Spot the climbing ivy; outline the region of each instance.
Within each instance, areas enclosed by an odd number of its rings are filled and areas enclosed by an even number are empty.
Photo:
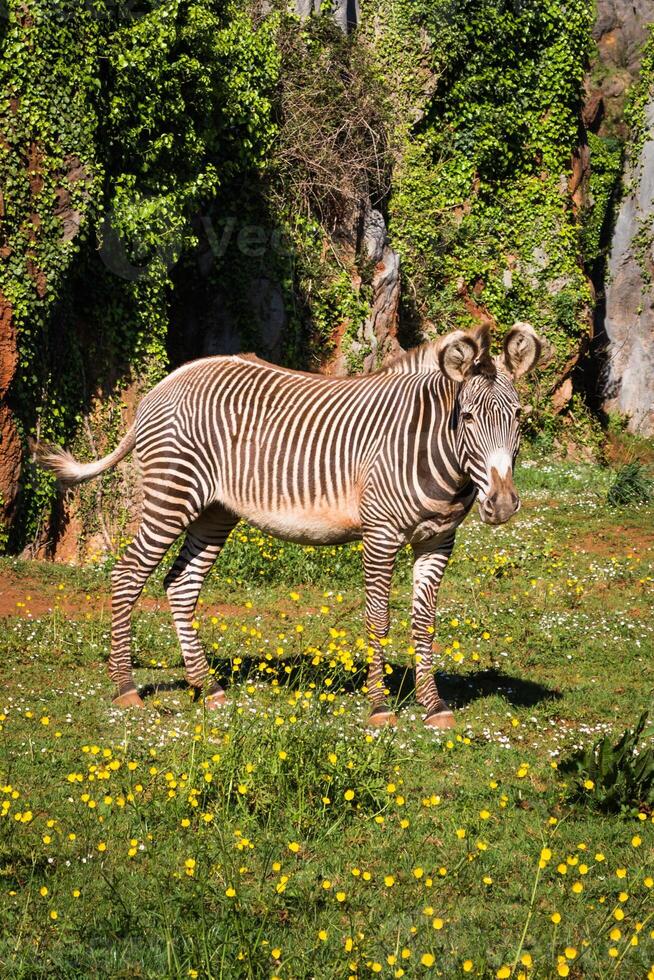
[[[97,0],[9,0],[0,64],[2,98],[0,155],[5,206],[0,239],[5,257],[0,284],[18,334],[19,366],[9,396],[24,439],[31,433],[60,442],[70,441],[98,388],[116,392],[137,374],[147,387],[166,373],[172,267],[197,245],[196,217],[232,178],[262,171],[276,130],[271,101],[279,71],[275,15],[257,23],[243,4],[208,0],[169,0],[138,3],[120,0],[108,5]],[[23,471],[22,513],[13,530],[15,544],[33,538],[53,496],[52,480],[26,464]]]
[[[582,239],[582,247],[584,259],[588,268],[592,270],[596,263],[605,260],[608,237],[615,199],[618,191],[623,164],[623,145],[619,139],[588,133],[588,141],[592,166],[590,171],[588,203],[583,222]]]
[[[624,112],[625,120],[631,131],[631,150],[633,157],[637,157],[646,139],[651,136],[652,124],[647,117],[647,108],[652,99],[654,91],[654,23],[649,27],[649,36],[644,49],[641,64],[639,79],[629,93]]]
[[[374,17],[374,31],[385,30],[385,41],[376,45],[381,76],[394,81],[396,104],[405,110],[395,132],[401,157],[389,204],[391,240],[403,257],[405,321],[431,321],[437,331],[469,321],[482,306],[502,328],[516,319],[527,319],[550,338],[557,350],[553,374],[578,347],[578,338],[588,330],[589,288],[582,268],[581,223],[565,190],[573,152],[580,144],[579,119],[581,83],[587,58],[592,9],[588,1],[523,3],[471,0],[461,3],[401,0],[383,5],[384,17]]]
[[[631,178],[627,186],[623,187],[623,192],[639,196],[639,187],[644,174],[638,164],[645,142],[654,138],[654,121],[651,108],[654,98],[654,25],[652,25],[643,55],[640,76],[630,93],[625,108],[625,119],[630,128],[630,136],[626,151],[628,159],[632,161]],[[638,228],[632,242],[635,257],[639,265],[644,282],[651,292],[654,285],[652,276],[651,259],[654,236],[650,215],[646,214],[645,209],[638,217]]]
[[[600,259],[621,148],[598,137],[589,137],[593,166],[587,207],[573,206],[567,185],[573,152],[580,146],[579,109],[592,15],[592,0],[363,0],[361,27],[349,37],[336,30],[327,10],[300,21],[282,0],[81,0],[6,0],[7,19],[0,21],[0,153],[4,202],[0,223],[0,286],[18,332],[19,366],[8,397],[24,439],[33,434],[73,445],[79,456],[110,448],[120,436],[121,394],[135,379],[145,390],[181,359],[209,352],[216,323],[227,324],[234,344],[267,353],[259,327],[258,299],[268,288],[280,307],[278,356],[293,366],[320,366],[338,343],[351,370],[362,367],[372,272],[358,240],[362,206],[383,210],[402,271],[401,331],[405,344],[489,314],[501,326],[527,318],[550,338],[557,352],[545,386],[554,384],[587,331],[591,298],[585,269]],[[22,510],[12,532],[12,548],[37,537],[54,499],[52,479],[24,464]],[[99,393],[108,407],[97,414],[100,440],[94,450],[86,425]],[[551,428],[545,397],[535,397],[531,425]],[[646,98],[642,91],[631,101],[632,125],[641,132]],[[94,494],[82,499],[87,531],[93,528]]]
[[[97,75],[98,29],[92,8],[80,3],[72,18],[63,5],[13,3],[8,6],[0,67],[1,103],[0,114],[0,166],[3,177],[4,212],[0,234],[5,261],[0,268],[0,288],[9,306],[18,335],[19,362],[10,397],[23,435],[37,429],[58,440],[67,436],[81,408],[79,349],[71,322],[63,321],[55,331],[51,314],[61,300],[64,280],[88,233],[87,217],[101,192],[102,170],[96,158],[94,134],[98,126],[97,101],[99,82]],[[27,473],[23,520],[33,533],[52,491],[50,478]],[[71,59],[70,50],[79,54]]]

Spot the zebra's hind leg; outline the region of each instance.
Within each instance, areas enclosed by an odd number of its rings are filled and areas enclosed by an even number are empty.
[[[372,707],[369,724],[379,727],[389,724],[394,725],[397,721],[395,714],[389,709],[386,702],[387,692],[384,682],[384,670],[382,641],[388,634],[390,626],[389,599],[392,576],[399,544],[386,532],[364,534],[364,550],[363,555],[365,579],[366,604],[365,619],[372,654],[369,664],[367,688]]]
[[[159,563],[184,526],[159,525],[154,521],[143,520],[135,537],[113,569],[111,576],[112,594],[111,651],[109,661],[109,676],[116,685],[118,690],[113,703],[120,707],[144,707],[138,692],[133,678],[131,656],[131,613],[148,577]]]
[[[177,558],[167,575],[164,582],[183,656],[188,681],[198,694],[203,694],[207,707],[216,707],[225,702],[225,692],[209,673],[209,665],[196,631],[193,627],[193,616],[201,588],[205,579],[238,519],[219,505],[213,505],[189,526],[183,545]]]

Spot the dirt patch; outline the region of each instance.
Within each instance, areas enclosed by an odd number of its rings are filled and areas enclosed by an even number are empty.
[[[542,499],[534,499],[521,497],[521,513],[533,511],[537,511],[546,509],[551,510],[556,510],[560,508],[561,502],[552,498]]]
[[[600,530],[577,536],[572,544],[572,551],[611,557],[618,557],[641,556],[654,548],[654,532],[649,532],[640,527],[629,527],[621,525],[617,525]]]
[[[85,593],[73,594],[54,586],[50,587],[22,578],[14,581],[5,579],[0,587],[0,617],[17,616],[36,619],[51,614],[56,610],[60,611],[69,618],[78,619],[85,618],[87,613],[92,613],[96,617],[108,612],[110,599],[109,595],[102,595],[95,592],[87,598]]]
[[[55,584],[49,585],[26,578],[5,577],[0,586],[0,618],[17,616],[22,618],[37,619],[50,615],[56,610],[71,619],[101,618],[110,616],[111,597],[109,592],[98,592],[97,589],[90,593],[62,589]],[[262,610],[226,603],[204,603],[197,610],[199,617],[250,618]],[[168,601],[163,597],[142,596],[137,603],[137,610],[170,613]]]
[[[636,461],[650,467],[654,467],[654,444],[649,440],[640,440],[636,441],[625,439],[619,435],[609,434],[604,450],[607,461],[613,465],[622,465]]]

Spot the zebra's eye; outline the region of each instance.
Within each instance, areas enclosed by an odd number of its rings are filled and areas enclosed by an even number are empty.
[[[473,418],[473,416],[471,412],[462,412],[460,417],[461,417],[462,422],[467,423],[471,422]]]
[[[518,422],[519,421],[522,415],[522,410],[519,406],[515,411],[515,418]]]

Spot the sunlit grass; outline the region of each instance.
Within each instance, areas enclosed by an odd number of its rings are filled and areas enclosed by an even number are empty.
[[[138,681],[147,691],[147,711],[122,713],[111,707],[105,668],[109,634],[107,566],[80,569],[5,560],[1,569],[17,598],[0,642],[3,695],[0,710],[0,963],[7,976],[276,977],[646,977],[654,964],[653,816],[646,806],[621,816],[605,816],[572,797],[557,764],[577,745],[588,744],[604,731],[620,732],[651,704],[654,684],[652,509],[621,511],[619,528],[597,492],[596,469],[530,475],[523,509],[513,523],[492,533],[472,517],[463,530],[443,587],[434,636],[439,687],[456,708],[458,727],[452,734],[425,730],[413,696],[408,555],[403,557],[392,599],[393,632],[386,647],[389,689],[400,710],[397,730],[368,731],[365,676],[368,654],[362,623],[360,555],[355,547],[306,552],[242,528],[207,584],[195,623],[216,672],[230,691],[229,707],[210,715],[191,700],[158,575],[135,617],[134,644]]]

